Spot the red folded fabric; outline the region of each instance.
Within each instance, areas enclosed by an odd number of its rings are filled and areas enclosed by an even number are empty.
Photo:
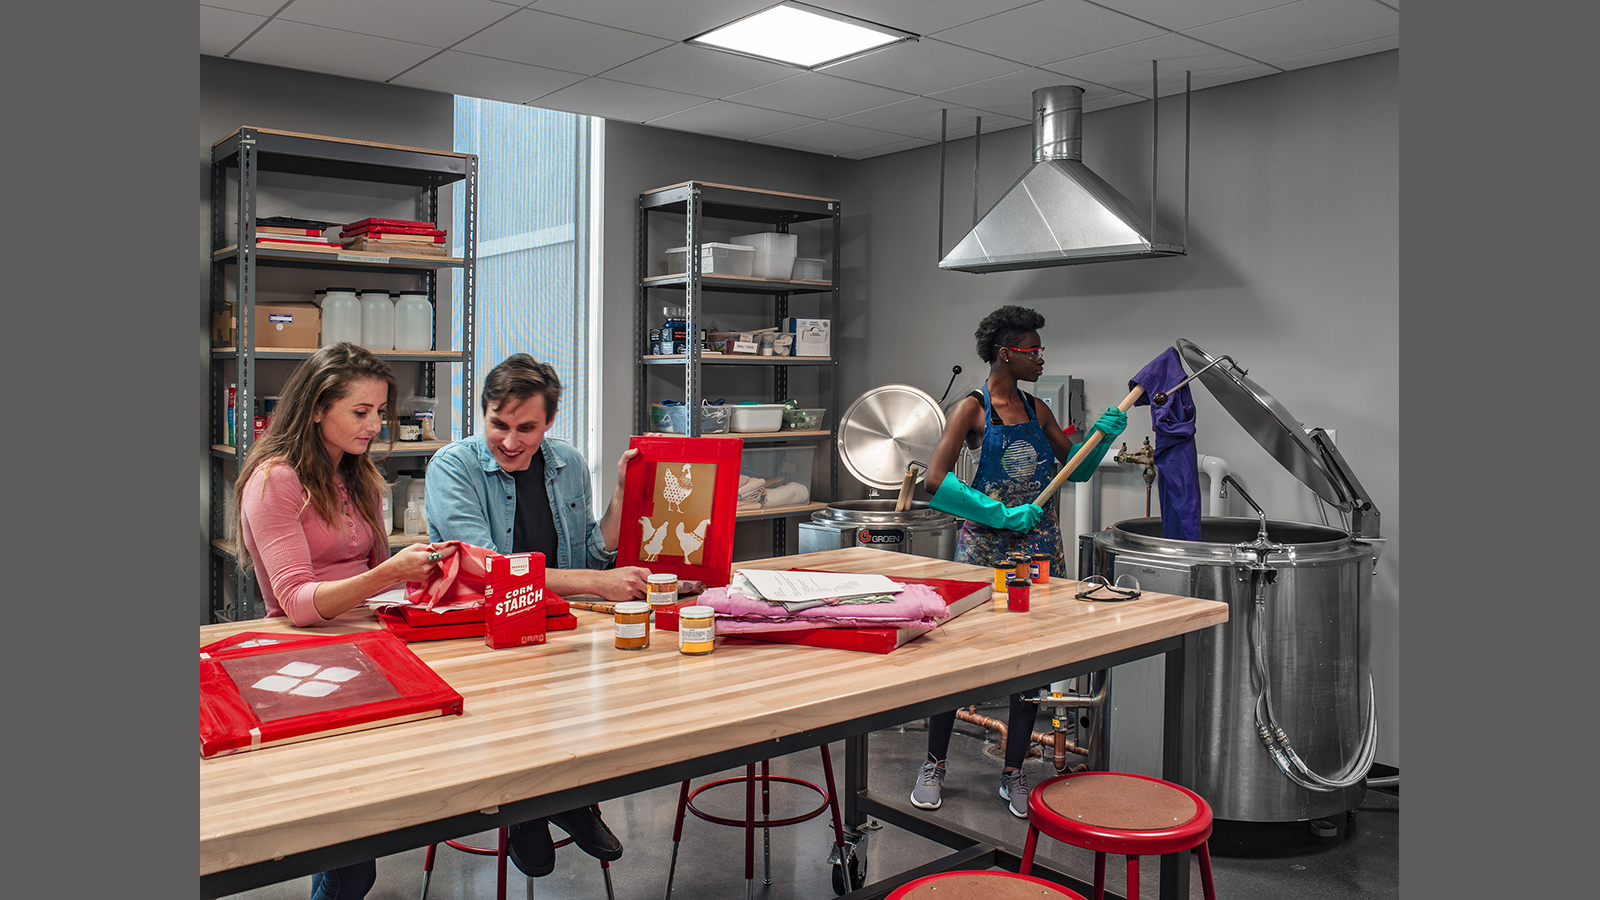
[[[463,603],[483,599],[487,571],[486,560],[493,550],[457,541],[445,542],[455,548],[455,552],[441,560],[438,568],[423,582],[407,582],[404,600],[431,610],[440,603]]]

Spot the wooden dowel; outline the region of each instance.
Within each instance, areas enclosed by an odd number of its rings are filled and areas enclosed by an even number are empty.
[[[908,510],[913,493],[916,474],[916,464],[909,465],[904,475],[899,496],[897,500],[895,510],[901,512]]]
[[[1042,506],[1061,486],[1089,453],[1105,435],[1096,427],[1063,468],[1052,480],[1035,500],[1033,504]],[[1125,414],[1144,392],[1142,386],[1136,385],[1116,407]]]

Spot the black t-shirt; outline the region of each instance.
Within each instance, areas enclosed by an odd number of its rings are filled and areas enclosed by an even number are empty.
[[[989,418],[989,424],[998,426],[1004,424],[998,412],[991,403]],[[1033,395],[1019,389],[1019,393],[1027,404],[1036,411],[1037,409]],[[983,396],[981,391],[974,390],[968,396],[977,400],[981,407],[983,403]]]
[[[514,553],[541,552],[546,556],[547,567],[553,567],[557,556],[558,540],[545,482],[546,464],[542,450],[533,456],[528,469],[511,473],[515,486],[516,508],[512,549]]]

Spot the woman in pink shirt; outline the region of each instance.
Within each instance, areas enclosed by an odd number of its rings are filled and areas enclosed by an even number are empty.
[[[386,529],[380,525],[381,492],[390,489],[366,451],[387,418],[392,434],[396,381],[388,364],[360,346],[342,342],[319,350],[293,371],[282,391],[272,423],[245,459],[234,488],[244,567],[255,566],[268,617],[287,616],[295,626],[321,625],[399,583],[422,580],[453,547],[414,543],[390,557]],[[360,900],[376,881],[374,860],[313,875],[311,900]]]

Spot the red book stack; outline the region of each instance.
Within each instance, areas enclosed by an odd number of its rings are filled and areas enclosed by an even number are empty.
[[[342,249],[342,244],[333,234],[333,230],[324,231],[318,228],[264,225],[258,224],[256,228],[256,246],[265,249],[309,250],[323,252],[336,252]]]
[[[469,637],[481,639],[485,636],[486,607],[481,606],[443,611],[433,611],[415,607],[384,608],[377,610],[377,618],[383,628],[406,642],[437,640]],[[546,589],[544,595],[545,631],[577,629],[577,619],[571,612],[567,601]]]
[[[369,218],[346,224],[338,235],[344,249],[371,252],[383,252],[406,255],[446,256],[447,252],[444,246],[446,232],[425,221],[373,218]]]

